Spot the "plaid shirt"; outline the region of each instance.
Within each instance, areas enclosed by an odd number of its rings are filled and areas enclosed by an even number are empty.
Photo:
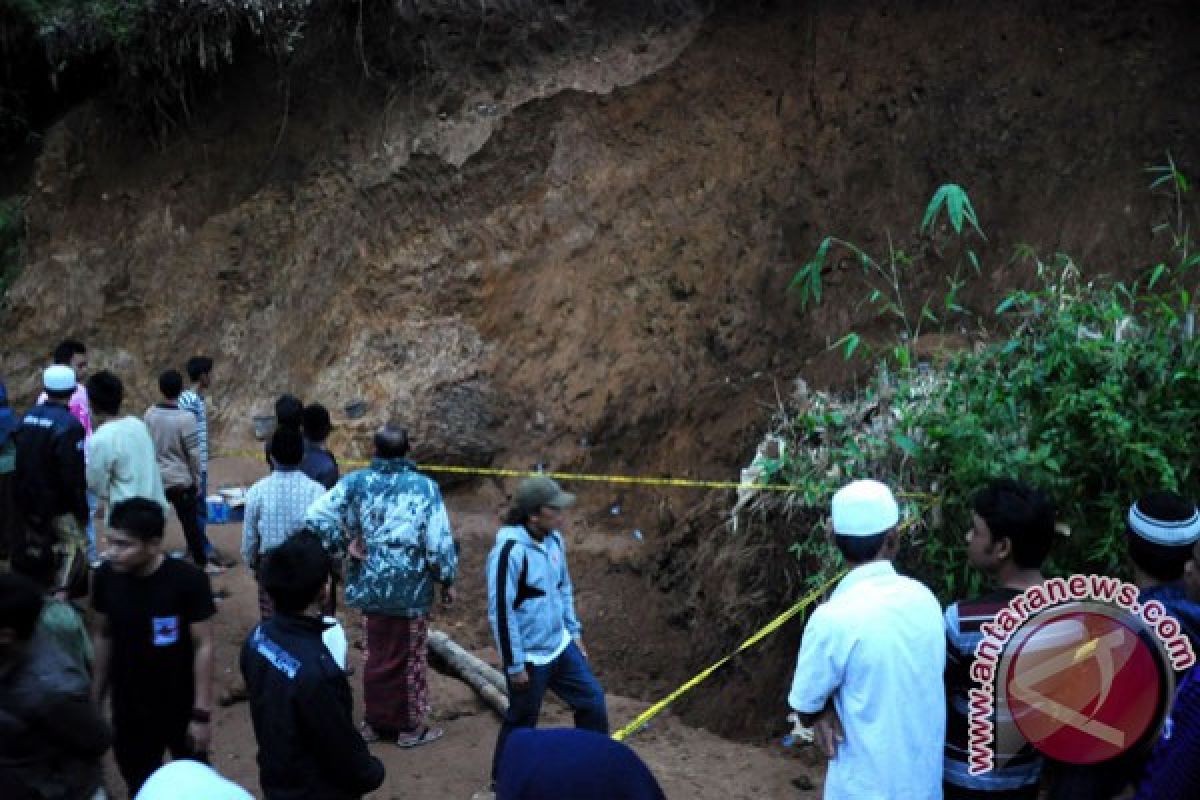
[[[281,544],[294,533],[303,527],[306,510],[325,492],[324,488],[295,468],[277,468],[270,475],[254,484],[247,492],[243,530],[242,554],[243,562],[251,567],[256,566],[260,555]]]

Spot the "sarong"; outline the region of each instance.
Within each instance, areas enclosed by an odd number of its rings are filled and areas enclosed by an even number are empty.
[[[366,632],[366,656],[363,675],[364,689],[365,722],[381,737],[392,738],[402,731],[409,732],[416,730],[423,722],[429,710],[426,649],[427,643],[427,620],[423,617],[408,618],[366,613],[364,617]]]

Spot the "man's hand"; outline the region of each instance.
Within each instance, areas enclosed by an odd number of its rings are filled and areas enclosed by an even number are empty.
[[[207,754],[211,739],[211,723],[207,722],[199,722],[194,720],[189,723],[187,731],[187,740],[192,753],[198,755],[202,755]]]
[[[359,561],[365,561],[367,557],[366,545],[363,537],[357,536],[350,540],[347,547],[347,553],[350,558]]]
[[[528,673],[526,669],[522,668],[520,672],[509,675],[509,678],[513,691],[525,691],[529,686],[530,682]]]
[[[456,600],[456,589],[452,586],[444,586],[442,592],[442,597],[441,601],[443,606],[447,608],[453,606]]]
[[[835,709],[832,704],[828,704],[824,710],[819,714],[813,724],[816,744],[827,758],[834,759],[836,755],[838,744],[844,740],[844,729]]]

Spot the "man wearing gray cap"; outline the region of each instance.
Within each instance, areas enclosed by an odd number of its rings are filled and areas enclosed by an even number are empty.
[[[803,635],[789,701],[805,725],[816,725],[817,743],[830,759],[824,790],[824,798],[888,799],[941,798],[945,709],[942,676],[945,663],[945,642],[940,605],[931,592],[919,582],[897,574],[891,563],[897,544],[898,507],[890,490],[878,481],[860,480],[841,488],[831,501],[834,542],[851,568],[832,593],[830,599],[814,611]]]
[[[45,400],[26,413],[16,434],[17,443],[14,482],[14,496],[24,522],[23,534],[18,535],[22,541],[13,548],[12,560],[14,569],[20,572],[22,559],[29,556],[36,562],[39,551],[53,550],[57,566],[53,591],[61,599],[66,599],[71,581],[87,573],[83,552],[86,546],[86,526],[89,515],[84,455],[85,429],[67,407],[77,387],[75,371],[69,366],[53,365],[43,372]]]
[[[560,531],[565,511],[576,499],[548,477],[535,476],[522,481],[516,492],[515,505],[505,518],[487,562],[489,616],[505,671],[511,701],[500,730],[493,757],[492,780],[496,779],[500,758],[509,734],[515,729],[536,727],[545,690],[552,690],[573,709],[576,727],[608,734],[608,722],[604,692],[589,667],[573,599],[573,587],[566,561],[564,540]]]

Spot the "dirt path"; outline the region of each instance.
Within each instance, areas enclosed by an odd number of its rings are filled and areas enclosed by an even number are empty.
[[[819,772],[806,758],[789,756],[785,751],[736,743],[685,725],[667,712],[629,742],[652,769],[669,797],[721,800],[736,798],[783,798],[816,796],[797,789],[791,781],[803,775],[819,782]],[[427,747],[407,751],[382,743],[371,748],[387,765],[385,785],[370,797],[412,800],[466,800],[485,786],[499,720],[464,683],[431,670],[430,682],[435,716],[446,732],[444,739]],[[457,495],[448,499],[452,524],[463,549],[459,608],[432,621],[482,657],[494,661],[495,651],[487,645],[486,619],[479,619],[487,589],[481,566],[494,536],[495,500],[484,491],[479,495]],[[240,565],[214,580],[214,588],[225,588],[231,595],[220,603],[217,621],[217,694],[237,681],[237,649],[257,618],[257,604],[252,577]],[[216,709],[212,763],[226,776],[257,793],[256,743],[246,703]],[[574,578],[584,605],[580,612],[586,627],[591,616],[607,614],[627,601],[607,570],[576,567]],[[633,541],[598,529],[581,519],[571,544],[578,552],[620,559]],[[254,461],[222,459],[211,464],[210,486],[249,485],[266,470]],[[615,728],[634,718],[649,703],[621,696],[605,677],[605,666],[595,655],[597,672],[608,690],[610,718]],[[236,553],[240,542],[240,524],[210,526],[213,541],[223,552]],[[570,713],[557,703],[548,703],[541,723],[546,726],[570,726]],[[355,692],[356,716],[361,716],[361,650],[351,647],[350,662],[357,672],[350,680]],[[167,548],[182,549],[182,537],[173,518],[168,529]],[[346,621],[351,640],[361,638],[358,617],[347,613]],[[631,622],[630,637],[657,635]],[[578,563],[589,565],[604,563],[591,557]],[[606,606],[601,599],[611,597],[618,605]]]

